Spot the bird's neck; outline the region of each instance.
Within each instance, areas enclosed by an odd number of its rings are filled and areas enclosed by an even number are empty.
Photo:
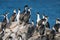
[[[18,13],[16,13],[17,16],[20,15],[20,10],[18,10]]]
[[[37,23],[40,19],[41,20],[39,15],[37,15]]]
[[[27,9],[25,7],[24,12],[25,13],[27,13]]]
[[[16,10],[12,11],[15,13],[16,13]]]
[[[32,22],[32,25],[34,25],[34,22]]]
[[[52,29],[55,30],[54,26]]]
[[[43,16],[43,20],[45,17],[46,16]]]
[[[6,17],[7,23],[9,23],[8,17]]]
[[[46,22],[48,22],[48,18],[44,18],[46,19]]]
[[[17,22],[19,25],[19,23],[20,11],[18,11],[17,18]]]
[[[20,12],[19,10],[17,16],[19,17],[20,16]]]
[[[28,11],[30,14],[31,16],[31,10],[29,8]]]
[[[40,15],[37,15],[37,19],[40,19]]]
[[[24,8],[25,11],[27,11],[27,8]]]
[[[56,21],[56,24],[60,24],[60,22],[58,21]]]
[[[30,14],[31,16],[31,12],[30,10]]]

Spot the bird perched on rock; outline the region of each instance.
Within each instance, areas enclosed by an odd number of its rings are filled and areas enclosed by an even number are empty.
[[[28,23],[31,15],[31,9],[29,7],[28,10],[26,14],[24,15],[23,19],[25,23]]]
[[[58,30],[60,27],[60,19],[58,17],[56,20],[56,24],[54,25],[53,30],[56,30],[54,31],[59,32],[59,30]]]
[[[40,26],[42,21],[40,18],[40,15],[38,11],[36,15],[37,15],[37,26]]]
[[[25,5],[24,8],[23,13],[22,11],[19,18],[21,22],[23,22],[23,18],[25,14],[26,14],[28,9],[28,5]]]
[[[6,13],[1,16],[4,16],[4,18],[2,22],[1,28],[4,29],[7,27],[8,27],[9,22],[8,15],[9,13],[6,12]]]
[[[43,14],[43,19],[47,20],[45,22],[46,24],[44,25],[48,28],[50,28],[50,25],[48,21],[48,16],[44,15]]]
[[[14,9],[13,13],[10,19],[11,23],[12,22],[16,21],[16,9]]]
[[[18,13],[16,17],[17,21],[18,25],[20,21],[20,19],[19,21],[20,13],[20,9],[18,9]]]

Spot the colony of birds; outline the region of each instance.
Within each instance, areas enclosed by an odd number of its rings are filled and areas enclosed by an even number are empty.
[[[36,12],[37,18],[36,24],[35,26],[34,21],[33,19],[31,23],[29,22],[30,20],[31,13],[31,9],[32,8],[28,7],[28,5],[25,5],[24,8],[23,12],[20,12],[20,9],[18,9],[18,13],[17,14],[16,9],[14,10],[12,16],[10,17],[10,21],[7,16],[8,16],[8,13],[3,14],[2,16],[4,16],[4,18],[2,22],[0,24],[0,40],[60,40],[60,19],[58,18],[56,19],[56,23],[54,25],[52,29],[50,29],[50,25],[48,21],[48,16],[44,15],[43,15],[41,19],[38,11],[37,14]]]

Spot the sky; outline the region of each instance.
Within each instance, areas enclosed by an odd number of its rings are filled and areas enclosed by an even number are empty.
[[[49,18],[49,22],[51,26],[52,27],[55,23],[56,18],[60,18],[60,0],[0,0],[0,15],[6,13],[4,12],[9,11],[9,13],[8,17],[10,18],[10,17],[13,13],[14,8],[15,9],[18,10],[19,7],[21,9],[21,13],[22,12],[24,8],[24,4],[25,6],[26,4],[30,7],[32,8],[31,11],[31,20],[34,20],[36,24],[36,12],[39,12],[40,13],[40,17],[42,17],[42,14],[46,14]],[[4,17],[0,16],[0,22],[4,19],[2,18]]]

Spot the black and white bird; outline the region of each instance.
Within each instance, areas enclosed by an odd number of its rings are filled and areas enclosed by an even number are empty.
[[[46,23],[46,19],[41,19],[42,21],[42,25],[45,25]]]
[[[48,16],[44,15],[46,16],[43,15],[43,19],[46,19],[46,22],[48,22]]]
[[[25,5],[24,8],[23,13],[22,11],[19,18],[21,22],[22,20],[23,22],[23,18],[26,13],[27,13],[28,5]]]
[[[58,17],[56,20],[56,24],[60,24],[60,19]]]
[[[16,21],[16,12],[17,14],[16,9],[14,9],[13,13],[10,19],[11,23],[12,22]]]
[[[39,27],[39,31],[40,35],[44,35],[45,31],[45,26],[42,24],[40,28]]]
[[[20,13],[20,9],[18,9],[18,13],[16,17],[17,21],[18,25],[20,21],[20,19],[19,21]]]
[[[48,21],[48,16],[43,15],[43,19],[47,20],[45,22],[45,26],[48,28],[50,28],[50,25]]]
[[[0,15],[4,17],[4,18],[3,22],[8,23],[9,23],[8,14],[10,14],[6,12],[6,13],[2,15]]]
[[[40,17],[40,15],[38,11],[37,13],[37,23],[41,20]]]
[[[25,23],[28,23],[31,15],[31,8],[28,8],[28,10],[26,14],[24,15],[23,19]]]
[[[23,12],[20,14],[26,14],[28,10],[28,5],[25,5],[24,8]]]
[[[32,30],[32,35],[33,35],[35,28],[34,20],[32,20],[32,28],[31,26]]]
[[[51,30],[51,31],[48,37],[49,37],[49,40],[55,40],[55,36],[56,34],[54,30]]]
[[[32,26],[34,26],[34,21],[32,19]]]
[[[59,28],[60,30],[60,19],[58,17],[56,20],[56,24],[54,25],[53,30],[57,31],[55,32],[60,32]]]
[[[28,27],[27,36],[27,38],[33,37],[32,36],[34,32],[34,28],[35,30],[34,25],[34,21],[32,19],[32,23],[30,27]]]
[[[0,32],[1,30],[0,35],[1,37],[4,36],[4,30],[7,29],[5,28],[9,26],[9,22],[8,15],[9,13],[6,12],[6,13],[2,15],[0,15],[4,17],[3,21],[2,22]]]
[[[4,16],[4,18],[2,22],[2,26],[1,24],[2,27],[0,28],[4,29],[8,26],[9,22],[8,15],[10,13],[6,13],[1,16]]]
[[[28,5],[25,5],[24,7],[24,11],[22,12],[26,13],[28,9]]]
[[[36,16],[37,14],[37,26],[40,26],[41,22],[41,20],[39,12],[37,12]]]

